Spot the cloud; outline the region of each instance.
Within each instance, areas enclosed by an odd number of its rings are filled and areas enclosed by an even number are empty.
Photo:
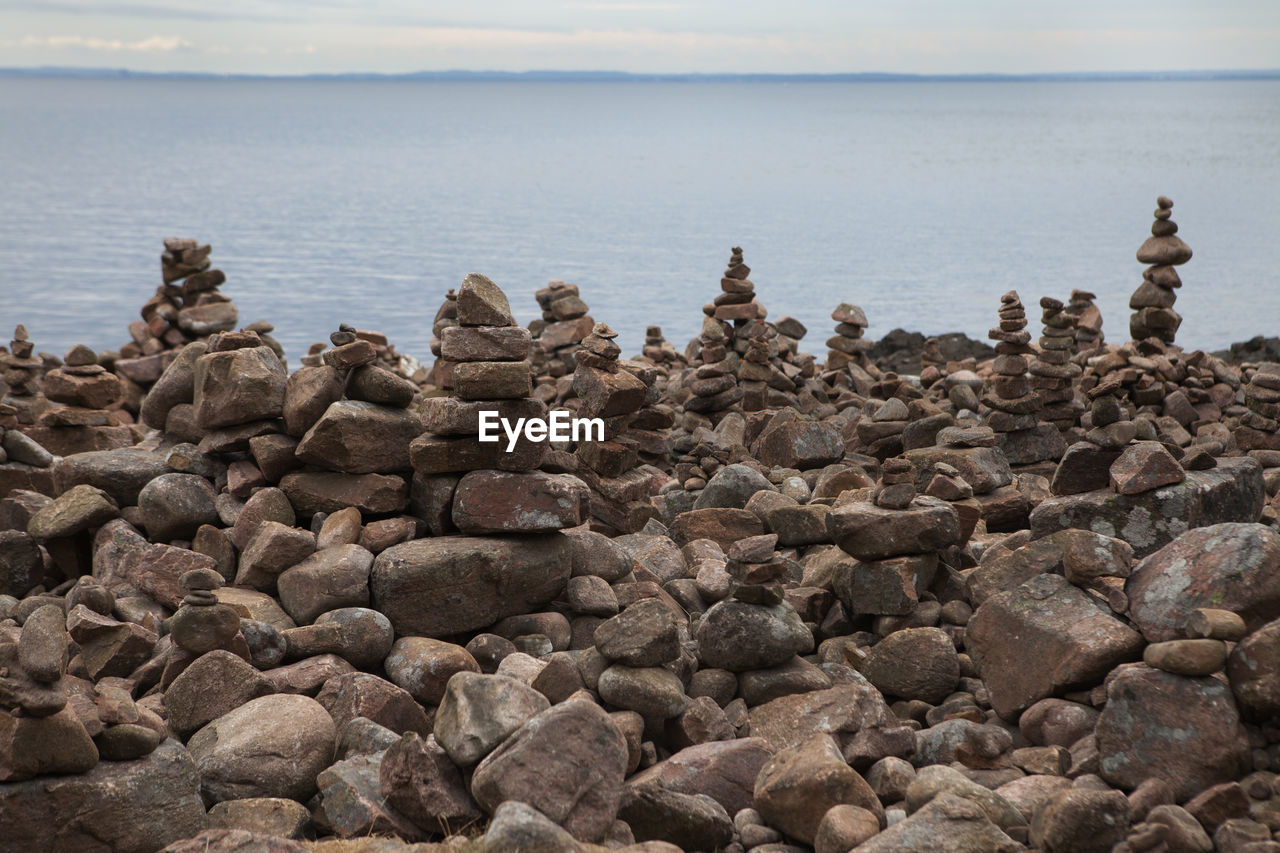
[[[180,36],[172,35],[156,35],[136,41],[127,41],[77,35],[59,35],[44,37],[27,35],[16,45],[25,48],[79,48],[97,51],[116,52],[168,53],[192,48],[193,44]]]

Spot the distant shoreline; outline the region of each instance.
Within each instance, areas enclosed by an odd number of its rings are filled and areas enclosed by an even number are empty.
[[[1068,72],[1017,74],[920,74],[869,72],[825,74],[699,73],[653,74],[607,71],[423,71],[393,74],[355,72],[351,73],[284,75],[201,72],[156,72],[125,69],[58,67],[0,68],[0,78],[213,80],[357,82],[371,81],[510,82],[760,82],[793,83],[994,82],[1172,82],[1240,80],[1280,80],[1280,69],[1110,72]]]

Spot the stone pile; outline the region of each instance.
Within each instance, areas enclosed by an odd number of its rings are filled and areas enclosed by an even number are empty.
[[[575,414],[582,417],[602,419],[604,426],[602,440],[591,437],[577,444],[576,455],[581,464],[577,472],[590,489],[591,516],[610,530],[627,533],[636,532],[653,512],[648,500],[668,478],[656,468],[640,461],[641,439],[649,456],[665,452],[665,443],[654,427],[670,426],[672,416],[648,406],[654,373],[648,384],[633,372],[633,364],[619,362],[620,349],[614,341],[618,334],[604,323],[597,323],[575,354],[577,365],[571,382],[580,404]],[[632,429],[632,421],[638,418],[646,430]]]
[[[1058,458],[1066,446],[1056,428],[1040,421],[1044,399],[1027,375],[1032,366],[1027,358],[1036,352],[1029,346],[1030,335],[1026,330],[1025,310],[1015,290],[1001,296],[1000,325],[989,332],[988,337],[996,342],[997,357],[992,364],[992,392],[983,396],[982,403],[993,410],[986,421],[997,434],[997,443],[1012,465],[1031,465]],[[1075,372],[1065,365],[1051,364],[1041,357],[1038,376],[1042,379],[1056,379],[1058,374],[1066,376]],[[1041,341],[1049,341],[1053,347],[1064,346],[1070,339],[1046,335]],[[1053,353],[1061,350],[1046,349]]]
[[[1044,405],[1040,413],[1041,418],[1064,432],[1076,426],[1084,407],[1076,400],[1076,385],[1083,371],[1080,366],[1070,361],[1075,349],[1076,320],[1064,311],[1063,302],[1044,296],[1040,301],[1042,310],[1043,333],[1039,341],[1039,349],[1030,367],[1030,384],[1039,395]],[[1055,447],[1051,458],[1057,459],[1065,447]]]
[[[433,320],[430,348],[435,360],[428,374],[428,383],[438,388],[447,390],[452,388],[451,364],[441,356],[441,336],[445,328],[457,325],[457,295],[455,290],[451,288],[447,291],[444,301],[438,310]]]
[[[35,354],[34,346],[24,325],[18,323],[7,351],[0,353],[0,381],[3,385],[4,393],[0,400],[6,408],[1,425],[8,427],[33,426],[49,407],[49,402],[42,392],[40,380],[45,368],[43,359]]]
[[[121,379],[98,363],[98,355],[86,345],[76,345],[66,355],[63,364],[46,372],[41,383],[44,396],[55,405],[41,415],[36,426],[28,429],[28,435],[56,455],[63,456],[75,453],[132,446],[140,436],[130,427],[134,419],[120,408],[125,394]]]
[[[542,313],[540,318],[529,325],[533,336],[533,368],[538,386],[549,386],[549,390],[556,390],[558,378],[570,376],[575,370],[574,354],[582,340],[590,334],[595,322],[588,314],[589,308],[581,298],[578,286],[554,279],[546,287],[536,291],[535,296]],[[557,392],[553,398],[563,400],[566,394]]]
[[[1192,258],[1192,250],[1177,235],[1178,227],[1171,218],[1172,200],[1160,195],[1150,236],[1137,251],[1138,262],[1151,265],[1143,272],[1143,282],[1130,298],[1130,308],[1135,311],[1130,320],[1130,337],[1137,342],[1153,337],[1171,345],[1183,318],[1173,309],[1176,298],[1175,289],[1181,287],[1181,281],[1175,267],[1184,264]]]
[[[749,280],[750,269],[744,262],[743,250],[739,247],[732,247],[731,256],[720,282],[722,292],[712,302],[704,307],[704,313],[708,316],[720,321],[731,322],[736,330],[742,330],[750,320],[764,320],[767,313],[764,308],[755,298],[754,283]]]
[[[656,365],[667,370],[684,365],[686,360],[664,337],[660,326],[652,325],[646,327],[645,339],[642,349],[641,356]]]
[[[455,324],[439,329],[455,395],[425,398],[378,360],[378,345],[343,325],[315,360],[290,375],[255,331],[227,331],[180,349],[142,404],[145,423],[162,430],[136,446],[52,458],[41,492],[0,480],[0,845],[25,850],[321,850],[347,845],[410,853],[420,841],[476,850],[985,851],[1269,850],[1277,844],[1280,692],[1280,535],[1262,506],[1272,478],[1280,374],[1151,343],[1081,352],[1091,408],[1053,483],[1092,490],[1050,496],[1043,476],[1011,470],[994,429],[964,415],[961,369],[940,380],[946,399],[890,372],[816,389],[795,357],[796,326],[753,319],[705,342],[724,376],[769,386],[766,410],[673,416],[698,374],[620,358],[613,331],[600,323],[577,350],[568,411],[605,420],[605,442],[478,441],[481,408],[511,420],[549,415],[533,392],[530,331],[517,327],[501,289],[475,274],[457,292]],[[655,465],[644,492],[623,493],[648,453],[678,475],[667,484]],[[765,343],[771,379],[738,377],[752,347]],[[1163,402],[1133,400],[1139,376],[1156,376]]]
[[[1094,303],[1096,295],[1088,291],[1073,289],[1064,313],[1072,319],[1075,339],[1074,353],[1086,357],[1095,353],[1105,342],[1102,330],[1103,320],[1100,312]]]
[[[1280,490],[1280,363],[1266,363],[1253,367],[1248,383],[1244,385],[1244,401],[1248,411],[1240,419],[1240,423],[1231,434],[1238,448],[1257,460],[1262,465],[1266,490],[1274,505]]]
[[[869,363],[866,353],[871,349],[872,342],[863,337],[868,323],[865,313],[861,308],[850,303],[841,303],[832,313],[831,318],[836,321],[835,334],[825,342],[828,348],[825,370],[829,372],[841,371],[852,365],[856,365],[865,370]]]
[[[835,568],[832,588],[849,615],[906,616],[915,610],[922,594],[929,590],[939,570],[939,553],[961,543],[960,513],[946,501],[918,493],[916,485],[917,471],[910,458],[892,457],[882,463],[880,477],[870,495],[837,500],[826,522],[833,540],[849,558]]]
[[[222,271],[211,267],[211,247],[194,239],[166,238],[161,259],[162,282],[154,295],[141,308],[141,320],[129,324],[130,341],[121,346],[112,367],[123,379],[138,387],[126,389],[134,400],[155,383],[180,350],[190,342],[204,340],[216,333],[235,330],[239,322],[238,308],[220,289],[227,279]],[[245,328],[258,334],[282,358],[284,349],[268,335],[272,328],[269,323],[259,322]]]
[[[744,391],[740,386],[736,375],[739,358],[726,345],[731,341],[731,334],[721,321],[709,317],[704,319],[702,331],[698,341],[700,348],[695,363],[699,363],[686,378],[686,386],[691,396],[683,401],[683,410],[703,416],[715,423],[731,410],[739,410]]]

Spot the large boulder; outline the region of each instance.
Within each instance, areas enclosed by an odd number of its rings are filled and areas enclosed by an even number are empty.
[[[1117,664],[1139,658],[1144,644],[1142,637],[1090,596],[1057,574],[1041,574],[1012,590],[990,597],[974,614],[966,627],[965,646],[989,688],[991,705],[1002,717],[1012,720],[1036,701],[1070,690],[1095,686]]]
[[[867,808],[883,820],[883,807],[865,779],[846,763],[833,737],[825,733],[815,733],[798,745],[777,752],[762,768],[755,782],[754,793],[755,808],[768,824],[801,841],[812,845],[820,822],[828,809],[843,803]]]
[[[1186,620],[1196,608],[1231,610],[1240,614],[1251,631],[1280,616],[1280,535],[1265,525],[1253,523],[1225,523],[1190,530],[1138,563],[1124,587],[1130,603],[1130,615],[1149,642],[1167,641],[1185,636]]]
[[[760,770],[776,750],[760,738],[748,737],[732,740],[709,742],[688,747],[636,774],[627,781],[628,789],[638,790],[655,785],[667,790],[690,795],[705,794],[717,802],[731,815],[752,805],[755,780]]]
[[[202,429],[209,430],[280,417],[283,413],[287,371],[273,350],[266,346],[205,353],[195,361],[192,401],[196,423]]]
[[[336,738],[335,722],[322,704],[306,696],[281,694],[261,697],[241,706],[208,724],[193,735],[188,745],[200,777],[201,793],[208,804],[247,797],[281,797],[305,802],[317,792],[316,777],[333,760]]]
[[[515,800],[534,807],[582,841],[601,841],[613,826],[620,805],[628,753],[625,739],[603,708],[589,701],[575,700],[562,702],[528,721],[476,766],[470,789],[478,804],[491,815],[503,801]]]
[[[1136,556],[1143,557],[1158,550],[1190,529],[1229,522],[1257,522],[1266,500],[1261,464],[1249,457],[1223,458],[1214,468],[1200,471],[1188,471],[1182,482],[1133,495],[1122,495],[1107,489],[1049,498],[1037,505],[1030,515],[1032,538],[1039,538],[1058,530],[1080,528],[1124,540],[1132,546]]]
[[[1172,788],[1179,803],[1212,785],[1237,779],[1248,770],[1250,755],[1248,740],[1229,687],[1218,679],[1210,677],[1189,678],[1149,668],[1144,665],[1132,665],[1115,674],[1108,684],[1107,701],[1096,727],[1100,775],[1112,784],[1131,791],[1149,777],[1163,780]]]
[[[898,556],[942,550],[960,542],[960,526],[958,512],[945,501],[927,496],[919,496],[904,510],[884,509],[868,501],[857,501],[835,508],[827,517],[828,531],[833,541],[849,554],[861,561],[875,561]]]
[[[439,537],[402,543],[383,551],[374,561],[370,584],[374,607],[387,615],[399,635],[441,637],[486,627],[508,616],[529,613],[556,597],[563,589],[571,571],[570,540],[556,532],[517,540],[493,537]]]
[[[0,785],[0,846],[15,851],[61,850],[72,851],[117,851],[121,853],[150,853],[174,841],[193,836],[205,827],[205,810],[200,795],[200,779],[192,758],[180,743],[169,739],[144,758],[130,761],[103,761],[88,772],[63,776],[50,776],[25,782]]]
[[[425,430],[421,418],[413,411],[354,400],[341,400],[333,403],[303,436],[296,449],[297,459],[323,467],[352,474],[378,473],[387,474],[410,469],[409,443]]]

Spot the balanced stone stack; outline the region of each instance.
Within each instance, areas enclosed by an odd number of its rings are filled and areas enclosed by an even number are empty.
[[[744,263],[743,250],[739,247],[732,247],[731,256],[721,280],[721,293],[709,304],[704,307],[704,313],[718,320],[733,322],[735,329],[741,329],[749,320],[763,320],[767,314],[763,306],[755,299],[754,284],[748,278],[751,269]]]
[[[1044,406],[1039,415],[1064,433],[1076,425],[1083,408],[1076,400],[1076,384],[1083,372],[1080,366],[1070,362],[1075,346],[1075,320],[1063,310],[1063,302],[1049,297],[1042,297],[1040,301],[1042,309],[1043,334],[1039,341],[1040,349],[1030,367],[1031,385],[1039,394]]]
[[[436,359],[429,373],[428,382],[438,388],[447,389],[452,388],[451,364],[441,356],[441,339],[444,329],[457,325],[457,295],[455,290],[451,288],[447,291],[444,302],[438,310],[433,321],[432,332],[433,336],[430,342],[430,350]]]
[[[151,386],[176,356],[176,352],[195,340],[203,340],[214,334],[236,329],[239,319],[237,307],[219,288],[227,279],[221,270],[211,268],[210,247],[193,239],[165,238],[161,260],[162,282],[155,294],[141,308],[141,320],[129,324],[130,341],[122,346],[113,367],[123,378],[145,390]],[[281,357],[284,350],[269,335],[271,324],[260,323],[245,328],[258,334]]]
[[[754,323],[747,335],[747,342],[739,364],[738,374],[739,386],[743,391],[742,407],[745,412],[760,411],[768,407],[768,382],[775,369],[770,363],[770,346],[768,338],[768,329],[764,323]]]
[[[1137,424],[1128,418],[1123,402],[1123,389],[1117,380],[1111,379],[1097,384],[1086,392],[1090,401],[1089,422],[1091,426],[1082,439],[1066,449],[1053,476],[1050,487],[1052,493],[1056,495],[1078,494],[1107,487],[1110,482],[1110,468],[1137,435]]]
[[[534,294],[542,313],[541,319],[529,325],[534,335],[533,364],[538,384],[556,386],[556,379],[573,373],[576,366],[573,356],[579,344],[592,330],[594,323],[576,285],[554,280]]]
[[[1094,303],[1096,295],[1088,291],[1073,289],[1067,306],[1064,313],[1072,319],[1073,323],[1075,345],[1073,355],[1087,357],[1096,353],[1104,345],[1104,336],[1102,330],[1103,321],[1101,313]]]
[[[671,343],[667,341],[663,335],[661,327],[656,325],[646,326],[646,333],[641,355],[659,367],[666,369],[684,364],[684,359]]]
[[[840,562],[836,567],[832,587],[848,614],[905,616],[915,610],[921,594],[930,588],[938,569],[939,552],[960,543],[962,531],[959,514],[949,502],[916,492],[917,471],[910,459],[898,457],[884,460],[879,481],[868,496],[837,503],[827,518],[827,527],[833,541],[853,559]],[[853,492],[847,496],[856,498],[861,493]]]
[[[869,362],[866,354],[873,344],[863,337],[868,323],[865,313],[860,307],[849,303],[841,303],[831,314],[832,319],[836,321],[835,334],[826,341],[828,349],[826,364],[826,371],[840,371],[853,364],[865,369]]]
[[[496,533],[541,533],[575,526],[586,520],[588,504],[586,485],[572,475],[537,472],[548,446],[546,441],[531,440],[524,430],[509,451],[508,438],[496,424],[489,425],[498,440],[480,441],[481,412],[493,412],[512,425],[522,420],[546,421],[547,409],[543,402],[532,397],[531,331],[516,325],[506,295],[489,278],[475,273],[467,275],[457,296],[458,325],[443,329],[441,355],[452,364],[454,396],[425,398],[421,409],[426,431],[408,446],[414,470],[415,511],[436,535],[456,529],[469,534]],[[639,399],[643,400],[643,385],[637,381]]]
[[[645,383],[619,362],[620,349],[614,341],[618,333],[603,323],[597,323],[575,354],[577,365],[571,382],[580,404],[579,414],[588,418],[600,418],[604,424],[604,441],[585,440],[578,442],[576,454],[581,464],[579,472],[590,489],[591,515],[611,529],[628,533],[637,531],[651,514],[649,499],[667,478],[652,466],[639,464],[639,443],[630,434],[630,421],[646,404],[649,390]]]
[[[1268,453],[1267,460],[1274,460],[1275,464],[1263,466],[1270,468],[1280,463],[1276,455],[1280,450],[1280,363],[1264,363],[1256,366],[1244,388],[1244,403],[1248,410],[1240,419],[1240,424],[1234,431],[1236,443],[1242,451],[1264,451]]]
[[[44,361],[34,353],[34,346],[24,325],[17,324],[7,352],[0,353],[0,378],[7,390],[2,399],[3,404],[12,409],[12,413],[7,415],[5,426],[33,425],[49,407],[49,402],[41,390],[41,378],[44,368]]]
[[[77,345],[67,353],[62,366],[50,370],[43,376],[42,387],[45,397],[57,405],[42,413],[37,426],[28,431],[32,438],[57,455],[64,456],[75,453],[131,446],[137,437],[130,428],[133,418],[119,409],[124,391],[121,379],[98,363],[98,355],[87,346]]]
[[[1130,306],[1135,312],[1130,318],[1130,335],[1133,340],[1139,341],[1152,337],[1171,344],[1183,318],[1173,309],[1176,298],[1175,289],[1181,287],[1181,281],[1175,267],[1185,263],[1192,258],[1192,250],[1177,235],[1178,227],[1171,218],[1172,200],[1162,195],[1158,200],[1151,235],[1137,251],[1138,262],[1151,265],[1143,273],[1143,282],[1131,297]]]
[[[686,380],[688,389],[693,395],[684,402],[685,411],[707,416],[715,423],[727,412],[735,408],[742,399],[744,393],[738,382],[736,374],[738,359],[737,353],[730,352],[727,345],[730,335],[721,321],[709,317],[704,319],[702,332],[699,339],[700,346],[699,359],[702,363],[692,371],[691,378]]]
[[[987,421],[997,435],[997,443],[1013,465],[1028,465],[1058,458],[1065,446],[1057,430],[1047,424],[1042,424],[1038,417],[1042,407],[1042,397],[1032,386],[1026,375],[1030,367],[1027,356],[1035,352],[1029,345],[1030,335],[1026,330],[1025,310],[1016,291],[1010,291],[1001,297],[1000,326],[989,331],[989,338],[996,341],[996,357],[992,365],[992,393],[983,395],[982,402],[992,410]],[[1053,373],[1061,372],[1059,366],[1046,366],[1042,370]]]
[[[301,516],[335,512],[350,505],[372,514],[402,510],[410,464],[409,443],[425,429],[420,415],[411,408],[418,389],[413,382],[378,363],[378,347],[348,324],[329,336],[333,347],[322,354],[323,365],[301,368],[289,377],[283,407],[286,436],[264,439],[254,451],[261,471],[246,470],[248,476],[262,475],[263,484],[278,480]],[[306,467],[280,477],[270,457],[294,439],[293,464]],[[347,505],[327,499],[324,489],[330,486],[348,487],[353,500]],[[364,497],[377,492],[400,497],[374,504]],[[401,535],[412,535],[414,525],[404,522]]]

